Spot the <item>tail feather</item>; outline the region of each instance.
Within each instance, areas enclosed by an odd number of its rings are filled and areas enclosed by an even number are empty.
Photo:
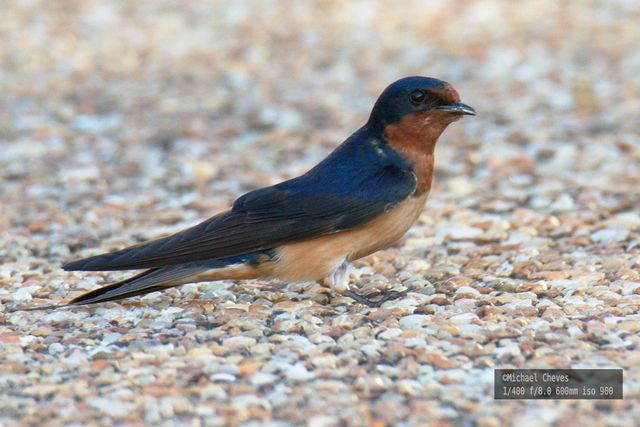
[[[244,279],[253,278],[267,270],[260,270],[261,265],[272,262],[277,255],[273,249],[268,249],[231,257],[192,262],[149,269],[131,277],[102,287],[79,296],[64,305],[40,307],[34,309],[49,309],[84,304],[91,304],[117,300],[149,293],[192,282],[207,280],[213,280]]]
[[[70,301],[67,305],[91,304],[118,300],[129,297],[141,295],[165,289],[183,284],[188,282],[188,278],[205,270],[205,268],[197,267],[173,266],[175,267],[167,267],[151,269],[129,278],[102,287],[79,296]]]

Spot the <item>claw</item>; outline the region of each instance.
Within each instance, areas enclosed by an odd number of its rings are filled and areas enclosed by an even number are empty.
[[[383,294],[381,298],[377,299],[370,299],[365,296],[356,293],[350,290],[345,291],[344,295],[360,303],[372,308],[380,307],[384,303],[388,301],[393,300],[400,298],[404,296],[408,293],[408,289],[403,291],[390,291]]]

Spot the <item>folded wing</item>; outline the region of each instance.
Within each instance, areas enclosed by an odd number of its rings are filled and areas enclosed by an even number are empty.
[[[410,171],[385,162],[372,163],[363,159],[331,164],[333,156],[306,174],[298,178],[248,193],[236,200],[231,210],[220,214],[182,232],[121,250],[64,264],[64,270],[122,270],[164,267],[202,260],[224,258],[276,247],[284,244],[344,230],[366,223],[392,208],[412,194],[416,187],[415,175]]]

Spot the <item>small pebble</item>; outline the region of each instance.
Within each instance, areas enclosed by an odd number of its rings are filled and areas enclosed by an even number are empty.
[[[640,3],[632,0],[557,3],[549,0],[430,2],[291,2],[290,7],[260,2],[139,2],[90,2],[21,1],[2,8],[0,138],[0,425],[201,425],[282,426],[557,425],[632,425],[637,420],[640,370],[640,246],[638,93]],[[428,203],[406,235],[383,250],[352,262],[349,277],[352,289],[378,299],[391,289],[407,292],[378,308],[354,303],[316,282],[284,283],[269,280],[223,281],[190,284],[116,302],[34,311],[22,309],[64,303],[81,294],[135,273],[114,271],[68,272],[59,267],[68,261],[121,248],[185,229],[229,208],[241,194],[299,176],[309,170],[366,121],[376,97],[391,80],[412,73],[444,78],[479,112],[448,127],[438,142]],[[564,368],[568,367],[622,368],[625,373],[625,401],[495,400],[492,392],[494,368]],[[361,173],[371,158],[354,156]],[[370,178],[363,184],[381,187]]]

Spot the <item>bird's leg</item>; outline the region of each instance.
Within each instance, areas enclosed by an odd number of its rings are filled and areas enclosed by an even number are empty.
[[[375,299],[371,299],[357,293],[349,289],[349,277],[348,273],[349,263],[345,259],[341,264],[338,265],[324,281],[324,284],[330,287],[333,292],[339,295],[347,296],[355,301],[373,308],[381,306],[385,302],[405,296],[408,291],[391,291],[386,293],[379,298]]]
[[[335,294],[342,295],[348,290],[349,286],[349,277],[348,273],[349,263],[345,259],[323,280],[323,284],[331,289]]]

